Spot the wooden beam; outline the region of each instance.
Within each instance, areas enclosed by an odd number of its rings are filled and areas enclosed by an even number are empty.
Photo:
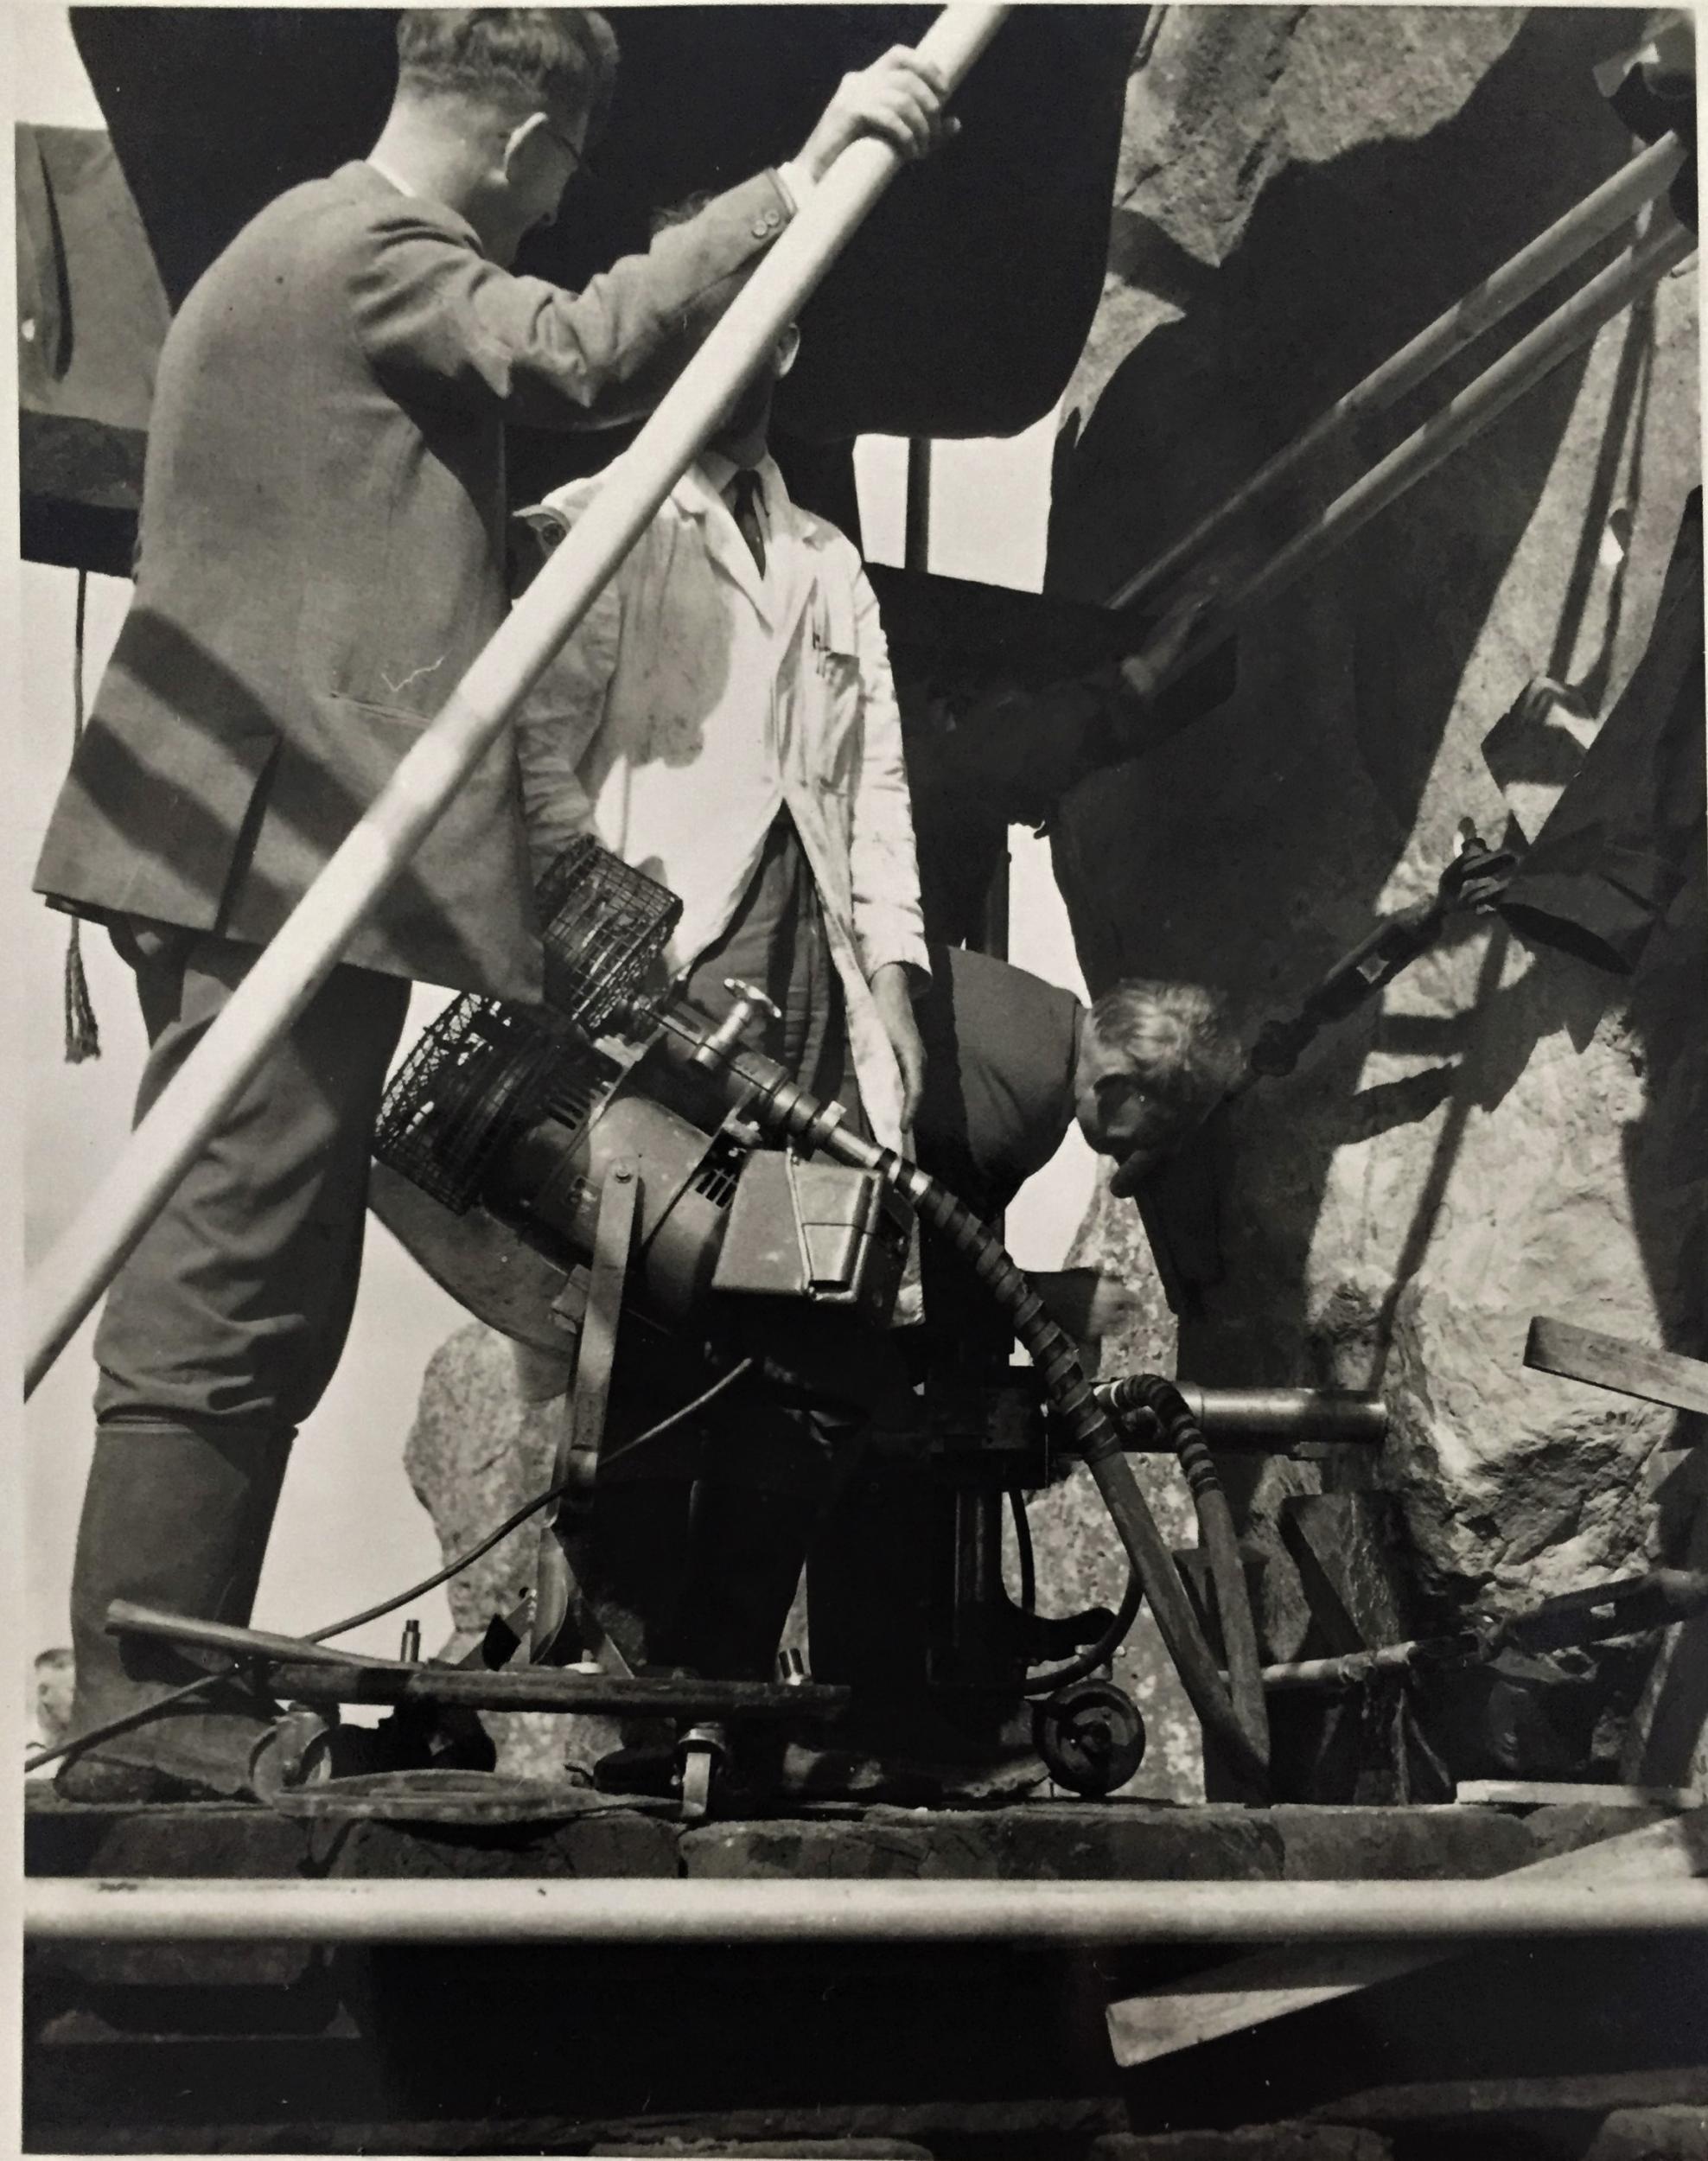
[[[1660,1351],[1542,1316],[1532,1320],[1523,1359],[1526,1367],[1686,1412],[1708,1415],[1708,1362],[1670,1352]]]
[[[1111,2002],[1106,2013],[1115,2062],[1125,2069],[1428,1967],[1455,1954],[1439,1945],[1342,1943],[1271,1949],[1241,1957],[1163,1990]],[[1497,1880],[1514,1885],[1558,1884],[1596,1889],[1640,1882],[1682,1884],[1708,1870],[1708,1809],[1700,1809],[1506,1873]]]
[[[1689,1787],[1515,1780],[1459,1781],[1454,1800],[1461,1806],[1502,1807],[1531,1809],[1545,1806],[1654,1807],[1685,1809],[1700,1806],[1707,1796]]]

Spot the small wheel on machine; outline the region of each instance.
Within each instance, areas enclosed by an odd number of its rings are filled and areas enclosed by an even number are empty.
[[[728,1751],[727,1737],[721,1726],[709,1723],[692,1727],[683,1736],[679,1749],[679,1820],[686,1824],[703,1821],[709,1812],[715,1776]]]
[[[333,1751],[338,1728],[336,1715],[301,1707],[284,1713],[257,1742],[250,1757],[249,1779],[251,1788],[262,1801],[271,1804],[286,1794],[325,1784],[333,1775]]]
[[[1125,1691],[1110,1680],[1090,1678],[1068,1684],[1034,1706],[1034,1731],[1036,1748],[1055,1782],[1077,1794],[1093,1798],[1111,1794],[1133,1776],[1143,1761],[1146,1743],[1145,1727],[1137,1705]]]

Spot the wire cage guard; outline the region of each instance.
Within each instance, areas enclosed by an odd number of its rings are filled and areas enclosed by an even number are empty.
[[[387,1090],[377,1122],[373,1148],[376,1157],[457,1214],[464,1214],[477,1199],[484,1175],[507,1138],[538,1111],[569,1048],[519,1010],[467,995],[448,1008],[424,1033]]]
[[[638,997],[679,919],[683,904],[668,889],[618,859],[590,836],[580,836],[562,852],[540,880],[535,898],[546,959],[547,999],[553,1011],[591,1037],[621,1021]]]

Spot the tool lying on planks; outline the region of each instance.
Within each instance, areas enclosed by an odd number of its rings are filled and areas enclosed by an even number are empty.
[[[1330,1688],[1358,1686],[1386,1673],[1444,1669],[1487,1664],[1507,1652],[1537,1654],[1647,1633],[1708,1612],[1708,1571],[1658,1568],[1647,1573],[1547,1597],[1525,1614],[1479,1620],[1456,1634],[1390,1644],[1336,1656],[1268,1666],[1261,1669],[1265,1687],[1271,1689]]]

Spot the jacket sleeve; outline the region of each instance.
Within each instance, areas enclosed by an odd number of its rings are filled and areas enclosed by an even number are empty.
[[[621,569],[599,594],[586,615],[536,683],[515,719],[515,740],[532,872],[536,883],[570,840],[591,830],[593,806],[581,777],[581,768],[605,715],[608,693],[616,668],[621,641],[623,575]]]
[[[660,233],[646,255],[624,258],[578,293],[500,269],[406,196],[388,206],[370,231],[352,276],[351,303],[357,337],[373,371],[383,379],[454,404],[491,402],[507,420],[553,429],[612,424],[651,408],[790,217],[787,198],[769,172],[718,197],[691,220]]]
[[[852,813],[850,849],[853,929],[863,970],[868,979],[884,964],[902,963],[926,978],[930,972],[924,934],[910,796],[903,755],[901,722],[876,597],[863,571],[855,568],[855,628],[861,681],[862,758]]]

